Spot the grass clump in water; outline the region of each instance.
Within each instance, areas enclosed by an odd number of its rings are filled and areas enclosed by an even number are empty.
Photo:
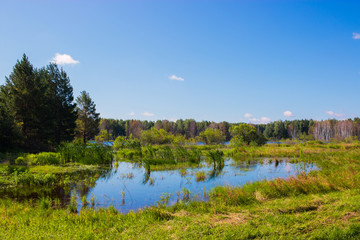
[[[207,180],[206,179],[206,175],[204,171],[200,171],[196,172],[196,181],[199,182]]]

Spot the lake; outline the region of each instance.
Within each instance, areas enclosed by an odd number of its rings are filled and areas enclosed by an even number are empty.
[[[204,200],[204,190],[208,191],[217,186],[241,186],[247,183],[263,180],[271,180],[277,178],[287,178],[301,173],[319,169],[314,164],[294,163],[289,162],[289,159],[279,159],[264,158],[245,161],[235,161],[231,159],[225,159],[224,166],[220,169],[215,169],[203,161],[200,167],[190,169],[154,171],[148,172],[137,164],[129,162],[120,162],[113,164],[113,168],[106,175],[99,178],[92,187],[84,191],[75,191],[80,187],[76,187],[72,190],[71,195],[77,195],[79,200],[83,194],[89,199],[95,197],[96,201],[96,207],[108,207],[111,205],[125,213],[132,210],[136,210],[147,206],[156,205],[164,194],[169,194],[169,200],[168,205],[174,204],[183,197],[183,192],[190,192],[192,197],[200,200]],[[195,173],[203,170],[205,177],[205,181],[197,181]],[[77,206],[81,209],[81,203]]]

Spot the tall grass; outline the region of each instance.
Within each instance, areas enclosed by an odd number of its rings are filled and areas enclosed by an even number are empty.
[[[79,163],[91,165],[100,164],[111,164],[113,159],[113,155],[112,148],[108,146],[102,144],[96,143],[87,144],[77,143],[63,143],[58,147],[58,151],[61,155],[62,163],[74,162]]]
[[[216,168],[218,168],[224,165],[224,155],[223,151],[217,150],[211,150],[207,152],[206,151],[206,156],[208,159],[208,160],[212,162],[214,170]]]
[[[28,171],[20,172],[16,171],[11,174],[11,180],[13,180],[16,185],[31,186],[50,186],[58,184],[58,183],[57,179],[55,175],[50,173],[46,174],[42,173],[31,173],[27,170]]]
[[[320,193],[327,193],[335,191],[343,191],[349,189],[360,189],[360,173],[359,171],[360,155],[359,151],[349,152],[343,152],[345,151],[337,153],[323,153],[319,155],[312,154],[308,156],[303,156],[303,160],[311,159],[318,164],[321,170],[309,173],[309,174],[302,173],[298,176],[290,177],[286,179],[277,179],[270,181],[264,181],[247,184],[243,187],[216,187],[211,192],[212,199],[215,201],[219,201],[234,205],[248,204],[254,202],[260,202],[266,200],[287,197]]]

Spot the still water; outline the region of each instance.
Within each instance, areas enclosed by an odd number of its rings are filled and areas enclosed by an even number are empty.
[[[155,205],[165,193],[170,195],[168,205],[174,204],[178,199],[178,195],[182,196],[182,192],[185,189],[191,192],[192,197],[196,196],[202,201],[204,190],[208,191],[217,186],[237,186],[256,181],[263,180],[271,180],[277,178],[287,178],[301,173],[319,169],[313,164],[295,163],[291,163],[286,159],[280,159],[280,161],[265,158],[261,159],[248,161],[235,161],[231,159],[225,160],[224,165],[221,169],[215,169],[210,165],[204,163],[198,168],[179,170],[151,171],[150,174],[145,169],[134,163],[124,162],[118,162],[106,176],[102,176],[96,181],[94,186],[81,194],[74,189],[71,194],[80,197],[84,195],[89,199],[94,197],[96,201],[96,207],[107,207],[111,205],[123,212],[127,212],[131,210],[136,210],[148,206]],[[204,171],[206,178],[204,181],[197,181],[195,173],[200,171]],[[81,203],[79,203],[79,208],[81,207]]]

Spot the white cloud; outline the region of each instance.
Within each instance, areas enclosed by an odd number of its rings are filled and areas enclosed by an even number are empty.
[[[170,78],[168,79],[173,80],[180,81],[184,81],[184,78],[176,76],[177,75],[172,75],[168,77]]]
[[[356,39],[360,39],[360,34],[358,33],[353,32],[353,37],[351,38]]]
[[[259,119],[255,118],[251,118],[248,120],[252,123],[263,124],[268,123],[272,120],[270,118],[266,117],[262,117]]]
[[[134,112],[130,112],[129,115],[131,116],[135,116],[135,113]]]
[[[80,62],[78,61],[73,59],[70,55],[64,54],[56,53],[54,58],[52,62],[57,64],[60,65],[74,64],[78,64]]]
[[[256,118],[250,118],[249,121],[253,123],[258,123],[260,120]]]
[[[170,118],[169,121],[174,122],[178,121],[177,120],[177,118]]]
[[[327,111],[326,113],[331,116],[334,117],[344,117],[345,115],[346,114],[340,113],[335,113],[332,111]]]
[[[268,123],[272,120],[270,118],[266,117],[261,117],[260,122],[261,123]]]
[[[244,116],[246,118],[251,118],[253,115],[249,113],[245,113]]]
[[[294,116],[292,112],[288,110],[286,111],[282,114],[286,117],[293,117]]]
[[[151,117],[156,115],[155,114],[148,112],[143,112],[142,115],[147,117]]]

